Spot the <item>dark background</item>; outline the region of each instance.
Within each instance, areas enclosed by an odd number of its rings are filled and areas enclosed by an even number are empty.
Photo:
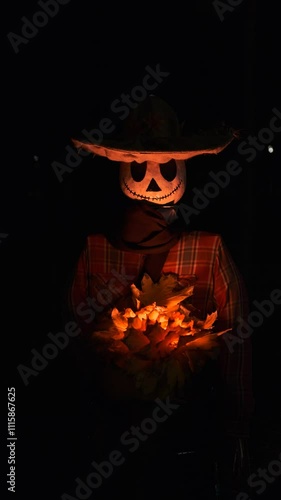
[[[65,163],[66,147],[83,128],[98,127],[99,119],[107,116],[119,120],[109,112],[112,101],[142,82],[148,65],[170,73],[155,91],[174,107],[181,121],[186,119],[189,127],[196,130],[213,122],[223,121],[240,130],[244,140],[249,134],[257,135],[261,128],[268,127],[274,107],[281,111],[279,63],[280,59],[279,14],[274,2],[243,1],[221,20],[210,0],[156,6],[155,13],[150,4],[94,4],[84,1],[71,0],[26,44],[20,44],[17,55],[6,35],[11,32],[21,35],[24,15],[30,20],[40,8],[36,2],[7,6],[3,18],[2,103],[1,232],[2,335],[5,340],[2,354],[8,386],[15,385],[17,394],[17,497],[42,498],[46,487],[47,498],[58,499],[78,473],[79,452],[84,453],[75,403],[71,406],[71,395],[78,392],[75,374],[65,351],[25,387],[17,371],[18,364],[30,365],[32,347],[39,350],[45,345],[47,332],[56,333],[63,326],[61,316],[61,296],[68,274],[79,255],[86,235],[102,225],[103,212],[114,210],[117,167],[97,158],[84,160],[73,172],[64,174],[62,183],[58,179],[52,167],[54,161]],[[280,288],[280,184],[281,134],[276,134],[272,143],[275,152],[269,154],[266,146],[251,163],[237,152],[238,141],[217,157],[192,158],[187,164],[188,182],[186,202],[193,186],[204,187],[210,170],[223,170],[229,160],[236,159],[244,169],[193,222],[195,228],[221,232],[247,281],[251,301],[268,299],[272,290]],[[281,377],[280,306],[276,306],[274,313],[255,329],[253,337],[254,363],[254,385],[256,397],[257,455],[265,466],[280,453],[280,383]],[[77,450],[70,446],[74,436]]]

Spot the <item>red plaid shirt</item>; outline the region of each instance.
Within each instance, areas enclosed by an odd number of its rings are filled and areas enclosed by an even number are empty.
[[[217,309],[218,317],[216,324],[216,331],[233,328],[238,318],[244,318],[247,322],[248,308],[248,296],[240,273],[221,236],[217,234],[198,231],[184,233],[177,244],[171,248],[163,267],[163,273],[176,273],[180,279],[195,274],[196,280],[192,299],[192,303],[203,317]],[[78,261],[69,295],[69,306],[76,320],[83,332],[92,331],[95,317],[115,302],[119,298],[130,292],[130,285],[139,275],[143,267],[145,255],[137,252],[122,251],[115,248],[107,241],[103,235],[90,235]],[[229,419],[234,421],[230,424],[234,428],[230,432],[235,432],[235,426],[249,417],[253,410],[251,344],[251,339],[240,340],[230,349],[227,343],[222,343],[222,349],[220,363],[225,384],[225,397],[229,403]]]

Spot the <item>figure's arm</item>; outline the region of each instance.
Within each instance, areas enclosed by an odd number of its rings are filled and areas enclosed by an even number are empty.
[[[251,336],[246,334],[249,309],[248,295],[243,278],[223,240],[220,238],[218,246],[214,272],[214,293],[218,314],[217,329],[223,329],[232,328],[232,332],[224,335],[221,340],[221,351],[219,360],[223,384],[223,391],[225,415],[227,432],[239,435],[246,432],[253,413],[254,403],[252,383],[252,341]]]

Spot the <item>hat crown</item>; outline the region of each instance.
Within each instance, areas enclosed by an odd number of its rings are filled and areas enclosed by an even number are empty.
[[[154,140],[181,136],[180,135],[180,125],[176,113],[170,105],[157,96],[149,95],[145,100],[140,103],[137,107],[132,110],[124,123],[122,134],[129,140],[137,140],[144,144]]]

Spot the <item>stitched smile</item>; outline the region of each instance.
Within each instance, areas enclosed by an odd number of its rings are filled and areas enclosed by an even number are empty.
[[[181,178],[177,186],[168,194],[160,196],[148,196],[140,194],[130,189],[130,188],[123,178],[123,182],[127,190],[133,195],[138,198],[147,200],[151,201],[155,200],[159,201],[164,200],[168,198],[174,194],[180,187],[182,184],[182,180]]]

